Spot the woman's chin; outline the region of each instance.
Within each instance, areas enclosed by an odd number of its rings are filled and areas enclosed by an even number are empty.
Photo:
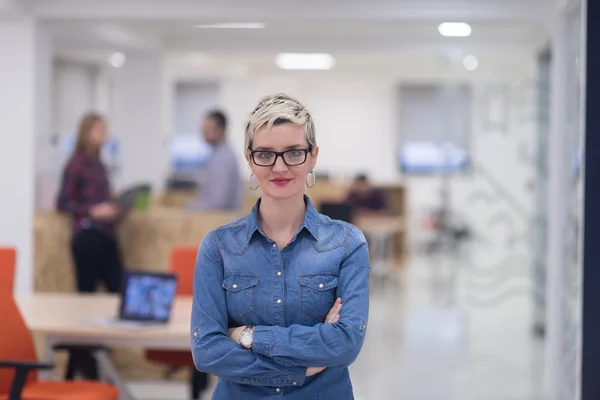
[[[263,190],[263,193],[269,197],[275,200],[284,200],[296,196],[300,194],[299,189],[291,186],[278,186],[274,184],[270,184],[268,190]]]

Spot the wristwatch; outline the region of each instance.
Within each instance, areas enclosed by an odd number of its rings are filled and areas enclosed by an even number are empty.
[[[246,349],[252,349],[253,341],[253,335],[255,328],[254,326],[249,325],[244,328],[240,334],[238,341],[240,345]]]

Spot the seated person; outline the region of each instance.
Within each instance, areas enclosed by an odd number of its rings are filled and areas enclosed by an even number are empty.
[[[359,174],[355,179],[349,192],[345,200],[346,203],[351,205],[359,212],[383,212],[387,211],[388,207],[386,195],[384,191],[372,188],[367,176],[364,174]]]

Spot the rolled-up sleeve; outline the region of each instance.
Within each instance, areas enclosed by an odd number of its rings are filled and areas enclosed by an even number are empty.
[[[283,366],[264,356],[243,348],[227,337],[228,322],[226,296],[222,287],[223,279],[223,267],[214,232],[210,232],[203,240],[197,256],[194,278],[194,290],[191,323],[192,356],[197,369],[237,383],[259,386],[302,386],[305,380],[306,368],[297,366]]]
[[[324,367],[347,366],[354,362],[363,345],[367,325],[369,305],[369,273],[370,269],[368,249],[364,235],[357,228],[353,228],[350,232],[347,244],[348,253],[341,266],[337,296],[341,298],[343,303],[340,319],[336,324],[319,324],[312,326],[293,325],[288,327],[270,326],[257,326],[254,333],[253,351],[258,354],[266,356],[283,365],[312,366]]]

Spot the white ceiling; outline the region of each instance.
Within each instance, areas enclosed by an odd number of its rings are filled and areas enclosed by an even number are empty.
[[[55,45],[59,53],[128,51],[199,52],[264,52],[295,51],[343,53],[400,53],[424,51],[438,53],[458,48],[468,52],[531,51],[542,44],[549,31],[554,13],[555,0],[278,0],[29,0],[29,10],[44,21],[55,38]],[[470,38],[446,38],[439,35],[437,25],[444,21],[464,21],[471,24],[473,32]],[[264,22],[266,29],[198,29],[193,25],[218,22]]]

